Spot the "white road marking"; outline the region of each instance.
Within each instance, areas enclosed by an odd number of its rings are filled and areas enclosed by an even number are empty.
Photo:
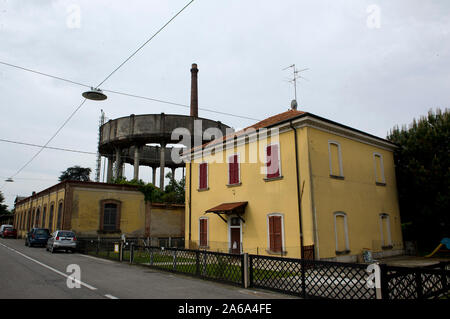
[[[109,263],[116,263],[113,261],[104,259],[92,256],[82,254],[78,254],[78,256],[82,256],[84,257],[93,259],[99,261]]]
[[[108,294],[104,295],[104,296],[110,299],[120,299],[116,297],[109,294]]]
[[[53,268],[45,264],[26,255],[20,252],[1,243],[0,244],[0,245],[22,256],[27,259],[32,261],[56,273],[64,277],[68,278],[70,276]],[[98,289],[81,281],[77,279],[71,277],[72,280],[87,288],[91,290],[96,290]]]

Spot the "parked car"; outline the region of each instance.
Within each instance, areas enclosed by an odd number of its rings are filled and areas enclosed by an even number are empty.
[[[5,227],[1,235],[1,237],[6,238],[10,237],[11,238],[17,238],[17,230],[11,227]]]
[[[8,227],[11,228],[15,227],[13,225],[5,224],[3,225],[1,225],[0,228],[0,236],[4,235],[3,234],[4,229]]]
[[[40,228],[34,228],[29,232],[28,232],[25,238],[25,246],[27,246],[31,247],[35,245],[44,246],[46,246],[48,240],[50,236],[50,233],[48,229]]]
[[[47,243],[46,250],[52,253],[58,250],[63,250],[72,252],[72,253],[76,251],[76,236],[74,232],[65,230],[58,230],[52,233]]]

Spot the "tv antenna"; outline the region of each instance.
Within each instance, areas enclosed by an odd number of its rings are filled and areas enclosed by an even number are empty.
[[[286,69],[292,68],[293,72],[293,77],[288,79],[287,81],[294,84],[294,97],[296,101],[297,99],[297,79],[303,79],[307,81],[310,81],[299,74],[304,71],[309,70],[309,68],[305,68],[300,70],[296,69],[295,64],[293,64],[283,69],[284,70],[288,70]]]

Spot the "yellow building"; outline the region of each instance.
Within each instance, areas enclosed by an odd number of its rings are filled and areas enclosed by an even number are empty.
[[[143,195],[136,186],[89,182],[65,181],[16,202],[14,227],[18,230],[18,236],[22,237],[33,227],[47,228],[52,232],[58,229],[73,230],[80,237],[117,237],[123,234],[129,237],[184,237],[184,205],[174,204],[161,204],[145,202]]]
[[[254,254],[336,260],[341,261],[356,261],[364,249],[372,250],[374,257],[402,254],[403,247],[393,157],[395,145],[388,141],[312,114],[292,109],[264,120],[236,133],[192,149],[183,156],[186,163],[186,247],[201,248],[236,253],[248,252]]]

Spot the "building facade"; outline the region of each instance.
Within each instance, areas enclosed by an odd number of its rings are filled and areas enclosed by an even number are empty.
[[[403,246],[394,167],[393,152],[396,146],[388,141],[305,112],[290,110],[259,122],[244,130],[193,149],[185,154],[186,165],[186,247],[199,248],[236,253],[246,252],[256,254],[348,261],[356,261],[364,249],[371,250],[375,256],[388,256],[402,253]]]
[[[144,195],[134,186],[88,182],[66,181],[55,185],[31,196],[16,202],[14,224],[19,237],[23,237],[33,227],[47,228],[52,232],[58,229],[72,230],[80,237],[117,237],[123,234],[129,237],[184,237],[184,205],[170,204],[160,204],[145,202]]]

